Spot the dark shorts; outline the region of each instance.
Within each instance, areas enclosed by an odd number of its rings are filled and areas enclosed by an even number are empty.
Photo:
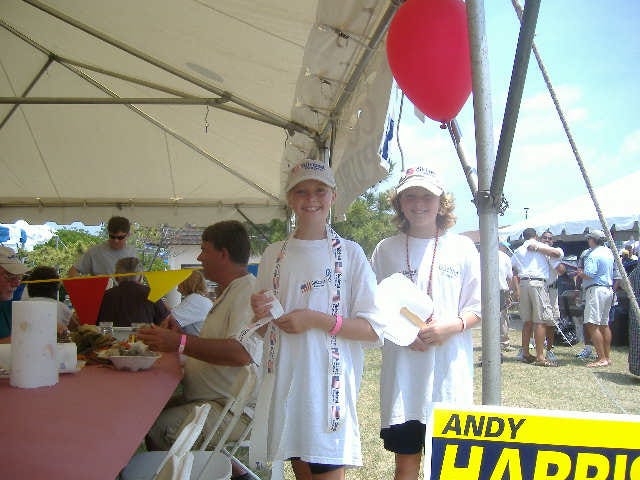
[[[344,465],[325,464],[305,462],[309,465],[310,470],[312,474],[322,474],[330,472],[344,467]],[[300,460],[300,457],[293,457],[288,460]]]
[[[392,425],[390,427],[381,429],[380,436],[383,440],[385,449],[398,454],[415,454],[424,452],[424,445],[426,430],[426,425],[416,420],[411,420],[402,424]]]

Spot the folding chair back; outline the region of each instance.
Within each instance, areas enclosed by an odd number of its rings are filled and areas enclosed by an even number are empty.
[[[234,383],[231,388],[231,395],[217,419],[200,446],[200,450],[206,450],[218,432],[220,432],[220,437],[213,448],[213,452],[221,452],[238,423],[245,414],[245,410],[255,386],[256,376],[250,366],[244,366],[239,372]],[[250,425],[243,432],[244,440],[249,433]],[[228,419],[226,426],[222,428],[223,424],[226,419]],[[251,424],[252,418],[249,423]]]
[[[190,451],[202,431],[211,408],[208,403],[195,407],[190,415],[185,421],[178,436],[168,451],[164,452],[145,452],[135,455],[121,473],[120,478],[124,480],[152,479],[157,480],[189,480],[193,463],[193,456]]]

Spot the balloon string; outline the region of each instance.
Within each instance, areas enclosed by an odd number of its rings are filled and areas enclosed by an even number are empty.
[[[396,132],[396,139],[401,159],[401,170],[404,171],[405,169],[404,155],[400,140],[400,125],[402,117],[404,99],[405,95],[403,91],[400,102],[399,112],[397,121]]]

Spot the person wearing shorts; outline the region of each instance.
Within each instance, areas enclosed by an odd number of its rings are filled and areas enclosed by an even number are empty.
[[[524,362],[542,366],[557,366],[557,363],[548,360],[545,355],[544,345],[547,327],[554,325],[552,311],[547,284],[550,272],[550,265],[547,256],[559,257],[558,250],[539,241],[535,229],[527,228],[523,232],[524,243],[516,249],[511,259],[512,265],[518,274],[519,284],[519,313],[523,322],[522,335],[522,358]],[[532,330],[534,334],[536,355],[534,356],[529,353],[529,341]]]
[[[591,251],[584,261],[584,268],[578,270],[578,274],[582,279],[582,286],[584,290],[585,303],[584,316],[584,324],[596,351],[597,359],[587,364],[588,367],[602,367],[610,365],[611,332],[608,325],[610,311],[613,299],[613,269],[614,259],[611,250],[604,245],[606,237],[602,230],[592,230],[586,236]]]

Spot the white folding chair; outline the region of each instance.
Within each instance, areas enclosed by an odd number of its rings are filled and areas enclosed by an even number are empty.
[[[209,403],[194,407],[193,415],[185,423],[169,451],[161,451],[143,452],[135,455],[121,472],[119,478],[123,480],[187,480],[203,475],[210,480],[224,480],[230,478],[231,472],[231,464],[229,459],[224,455],[218,452],[203,452],[206,456],[201,455],[198,461],[191,450],[202,431],[211,408]]]
[[[231,394],[216,421],[201,444],[199,452],[193,452],[197,460],[203,454],[213,441],[215,436],[219,433],[219,437],[215,443],[212,450],[214,454],[222,454],[244,468],[253,478],[260,480],[254,473],[234,456],[240,444],[246,440],[252,427],[253,419],[246,411],[248,403],[255,386],[256,375],[249,365],[240,370],[231,389]],[[241,433],[239,438],[232,442],[233,448],[231,452],[225,448],[234,429],[243,418],[247,421],[247,425]],[[196,479],[206,478],[204,471],[209,464],[215,462],[215,457],[207,459],[204,470]],[[222,428],[226,419],[228,424]]]

